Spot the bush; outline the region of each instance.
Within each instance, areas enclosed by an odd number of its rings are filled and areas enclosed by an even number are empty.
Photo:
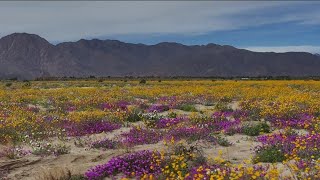
[[[27,81],[26,82],[24,81],[23,87],[30,87],[31,86],[31,82]]]
[[[13,85],[11,84],[13,83],[9,82],[4,85],[7,87],[9,87]]]
[[[139,83],[142,84],[146,84],[146,80],[144,79],[142,79],[142,81],[141,79]]]
[[[33,149],[32,154],[37,155],[44,156],[53,155],[58,156],[63,154],[67,154],[70,153],[71,147],[64,144],[60,144],[52,145],[51,143],[39,142],[41,143],[37,143],[33,144]]]
[[[140,112],[137,110],[135,110],[131,113],[130,113],[126,119],[127,122],[137,122],[142,120],[142,116]]]
[[[232,113],[233,109],[229,106],[228,105],[226,102],[219,102],[215,105],[215,109],[219,111],[227,112],[231,111]]]
[[[233,144],[226,139],[226,138],[219,136],[217,138],[217,143],[222,146],[227,147],[231,146]]]
[[[256,151],[257,154],[256,155],[253,160],[254,163],[261,162],[271,163],[280,162],[284,161],[286,158],[285,159],[285,154],[278,148],[274,146],[270,146]]]
[[[197,110],[194,105],[186,104],[182,105],[178,108],[184,111],[193,112],[197,112]]]
[[[170,112],[168,115],[169,118],[176,118],[177,117],[177,113],[174,112]]]
[[[270,131],[270,127],[266,122],[262,122],[261,124],[260,122],[260,126],[261,132],[265,133],[269,133]]]
[[[268,124],[264,122],[260,122],[262,123],[254,124],[247,124],[242,127],[242,130],[245,135],[252,136],[257,136],[261,133],[260,132],[264,133],[268,133],[270,132],[270,128]]]
[[[98,149],[102,148],[103,149],[115,149],[119,146],[119,142],[115,141],[116,140],[111,140],[107,138],[106,139],[102,139],[102,140],[95,141],[90,144],[90,148],[94,148]]]

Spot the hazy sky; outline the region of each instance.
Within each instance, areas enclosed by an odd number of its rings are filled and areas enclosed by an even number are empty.
[[[212,2],[206,1],[198,2],[142,1],[138,2],[84,1],[79,2],[73,1],[44,2],[34,1],[25,2],[0,2],[0,37],[16,32],[24,32],[38,34],[53,43],[65,41],[76,41],[82,38],[87,39],[97,38],[102,39],[116,39],[127,42],[151,44],[166,41],[179,42],[185,44],[205,44],[209,43],[226,44],[258,51],[297,51],[320,52],[320,2],[300,2],[296,1],[292,2],[284,1],[277,2],[239,1],[234,2],[230,1],[225,2],[219,1]]]

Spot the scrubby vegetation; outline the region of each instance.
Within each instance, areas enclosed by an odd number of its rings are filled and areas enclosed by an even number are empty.
[[[63,166],[76,168],[76,172],[66,171],[57,176],[52,172],[46,174],[44,178],[77,179],[89,179],[93,180],[106,178],[121,179],[131,178],[138,179],[268,179],[319,179],[320,168],[320,81],[304,81],[300,80],[284,81],[227,81],[196,80],[192,81],[176,80],[157,80],[139,81],[132,79],[126,81],[102,79],[92,80],[64,81],[28,81],[2,82],[0,89],[0,158],[4,165],[0,164],[0,178],[33,177],[38,175],[38,170],[26,171],[25,167],[32,169],[40,165],[47,168]],[[18,165],[9,163],[23,163]]]

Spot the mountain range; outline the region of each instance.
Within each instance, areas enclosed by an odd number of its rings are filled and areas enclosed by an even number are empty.
[[[65,42],[54,45],[38,35],[23,33],[14,33],[0,39],[0,79],[16,77],[20,79],[33,79],[41,77],[83,77],[94,76],[98,77],[115,76],[119,77],[124,76],[182,76],[203,77],[218,76],[222,77],[239,76],[293,76],[297,77],[306,76],[320,76],[320,55],[303,52],[289,52],[285,53],[263,52],[254,52],[225,45],[210,44],[204,45],[193,45],[189,46],[177,43],[165,42],[153,45],[137,44],[127,43],[115,40],[101,40],[97,39],[87,40],[82,39],[75,42]]]

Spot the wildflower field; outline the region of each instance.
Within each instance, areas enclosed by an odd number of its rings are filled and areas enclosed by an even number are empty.
[[[99,81],[95,80],[79,80],[75,81],[60,81],[0,82],[0,179],[40,179],[75,180],[86,179],[90,180],[111,179],[184,179],[191,180],[195,179],[248,180],[252,179],[267,180],[271,179],[296,180],[305,179],[316,180],[320,178],[320,81],[312,81],[294,80],[282,81],[186,80],[148,80],[142,83],[137,80],[124,81],[110,80]]]

